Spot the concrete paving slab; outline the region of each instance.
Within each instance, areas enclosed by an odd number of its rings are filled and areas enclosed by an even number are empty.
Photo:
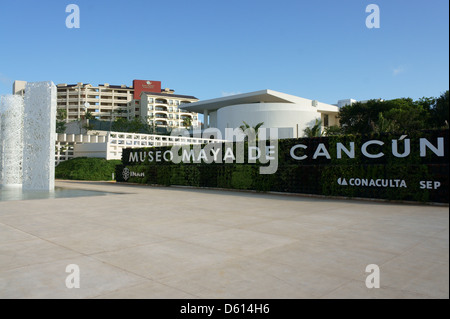
[[[125,289],[138,283],[147,282],[146,279],[131,273],[101,262],[89,256],[76,256],[76,257],[65,259],[62,258],[56,261],[39,264],[34,264],[27,266],[0,272],[0,298],[10,299],[23,298],[49,298],[68,299],[91,298],[121,289]],[[71,264],[75,264],[79,266],[80,270],[80,288],[67,288],[66,283],[66,279],[71,273],[66,271],[66,267]]]
[[[216,264],[204,268],[191,270],[182,274],[176,274],[166,278],[160,279],[164,284],[186,290],[200,298],[228,299],[245,298],[260,298],[265,299],[280,298],[287,299],[310,298],[313,296],[310,291],[304,289],[300,289],[289,282],[273,275],[265,271],[269,264],[251,260],[241,257],[220,264]]]
[[[62,247],[41,239],[37,238],[34,239],[14,242],[0,243],[0,271],[3,271],[36,264],[44,263],[79,256],[80,254],[74,251]]]
[[[34,239],[35,237],[27,233],[20,230],[4,224],[0,224],[0,243],[4,243],[3,244],[11,242],[26,240]]]
[[[296,242],[296,240],[283,236],[268,234],[240,229],[230,229],[223,231],[190,237],[184,238],[185,241],[204,247],[212,248],[216,250],[239,255],[249,256],[255,254],[257,254],[276,247],[282,247],[291,243]]]
[[[92,190],[115,193],[104,196],[96,196],[0,202],[0,298],[449,298],[449,207],[355,201],[233,191],[131,185],[102,182],[57,181],[57,186],[75,189]],[[376,264],[380,267],[381,289],[368,289],[365,285],[367,264]],[[68,289],[65,285],[67,264],[79,264],[81,288]]]
[[[233,256],[211,248],[207,248],[176,240],[171,240],[153,244],[122,249],[111,252],[108,252],[92,255],[96,258],[104,262],[151,279],[162,278],[169,275],[178,274],[200,267],[205,267],[217,263],[221,263],[235,257]]]

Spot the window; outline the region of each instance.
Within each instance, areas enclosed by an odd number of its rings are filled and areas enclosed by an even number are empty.
[[[323,121],[323,125],[326,127],[330,126],[329,125],[329,116],[328,114],[324,114]]]
[[[169,118],[172,119],[173,119],[173,114],[169,114]]]
[[[153,106],[149,106],[148,108],[149,110],[153,110]]]
[[[148,101],[149,103],[153,103],[153,98],[150,98],[149,96]]]
[[[169,100],[169,105],[173,105],[173,100]]]

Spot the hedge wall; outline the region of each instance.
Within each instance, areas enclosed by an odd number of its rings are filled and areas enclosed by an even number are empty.
[[[112,179],[112,175],[115,171],[116,166],[121,164],[121,160],[108,160],[100,158],[91,158],[82,157],[78,158],[74,158],[60,163],[55,169],[55,178],[61,179],[80,180],[101,181],[110,180]]]
[[[117,181],[124,181],[122,174],[124,167],[135,173],[142,173],[141,176],[131,176],[126,182],[166,185],[180,185],[266,191],[270,191],[337,196],[371,198],[412,201],[448,203],[448,181],[449,167],[448,144],[448,130],[425,131],[408,134],[406,139],[410,139],[411,151],[409,156],[402,158],[395,157],[391,150],[392,140],[399,140],[399,135],[341,136],[279,140],[278,149],[278,169],[275,174],[263,175],[259,173],[260,166],[268,166],[258,162],[254,164],[247,163],[247,155],[244,164],[210,163],[187,163],[159,162],[129,163],[130,152],[166,151],[172,149],[168,147],[146,148],[140,149],[127,149],[123,151],[122,165],[116,167]],[[343,185],[338,183],[339,179],[351,180],[351,178],[368,179],[393,179],[404,180],[408,187],[380,187]],[[427,138],[434,146],[438,137],[444,137],[445,148],[444,157],[438,157],[429,150],[426,157],[420,157],[419,138]],[[385,142],[383,146],[373,146],[368,148],[369,153],[377,153],[383,150],[384,156],[376,159],[368,158],[361,154],[361,145],[368,140],[377,140]],[[344,154],[340,160],[336,156],[336,145],[338,141],[347,147],[351,141],[355,143],[355,158],[349,158]],[[308,157],[303,160],[294,160],[290,154],[291,147],[298,144],[306,145],[307,149],[299,153]],[[321,142],[330,153],[331,159],[321,156],[313,160],[313,154]],[[420,181],[438,181],[441,186],[436,189],[421,189]],[[398,152],[403,153],[403,141],[398,141]],[[247,144],[244,152],[247,154]]]

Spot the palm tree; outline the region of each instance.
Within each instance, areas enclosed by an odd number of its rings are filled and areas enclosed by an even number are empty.
[[[190,128],[192,124],[192,118],[188,117],[185,117],[183,120],[183,126],[186,128]]]
[[[394,120],[388,119],[383,116],[382,112],[380,112],[378,116],[378,120],[376,123],[372,121],[371,124],[372,127],[374,132],[379,134],[384,133],[388,133],[388,132],[392,133],[400,130],[399,126]]]
[[[310,127],[305,128],[304,131],[304,136],[308,138],[315,137],[319,137],[323,135],[322,128],[322,124],[321,120],[317,119],[316,118],[314,126],[310,128]]]
[[[264,122],[261,122],[257,124],[253,127],[249,125],[249,124],[244,121],[242,122],[245,123],[238,128],[245,134],[245,131],[249,129],[254,131],[255,133],[255,137],[257,141],[258,138],[258,131],[261,126],[264,125]],[[247,137],[246,135],[245,140],[248,140],[248,136]]]

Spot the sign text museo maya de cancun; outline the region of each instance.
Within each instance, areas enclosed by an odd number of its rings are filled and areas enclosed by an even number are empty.
[[[448,130],[441,130],[442,134],[423,134],[427,136],[415,134],[411,137],[405,134],[395,137],[388,135],[383,135],[372,137],[365,137],[345,136],[345,138],[331,138],[333,137],[291,139],[279,140],[273,137],[278,135],[276,129],[270,129],[270,138],[265,138],[265,131],[261,131],[257,138],[254,132],[247,132],[245,143],[243,137],[234,138],[235,142],[227,142],[192,145],[177,145],[169,147],[138,149],[131,149],[126,154],[126,160],[129,165],[142,164],[215,164],[258,164],[259,174],[264,175],[278,174],[279,167],[283,167],[286,163],[306,168],[313,166],[328,166],[351,165],[369,168],[372,165],[389,165],[393,163],[400,166],[431,165],[437,161],[442,165],[443,160],[448,157]],[[443,186],[448,187],[448,178],[443,180],[441,176],[420,180],[408,181],[408,176],[391,176],[384,174],[380,176],[352,176],[348,174],[342,174],[346,176],[335,176],[333,183],[343,187],[392,188],[409,188],[413,182],[415,188],[431,190],[439,189]],[[134,176],[143,177],[144,173],[134,173]],[[127,176],[133,176],[133,172],[130,168]]]

